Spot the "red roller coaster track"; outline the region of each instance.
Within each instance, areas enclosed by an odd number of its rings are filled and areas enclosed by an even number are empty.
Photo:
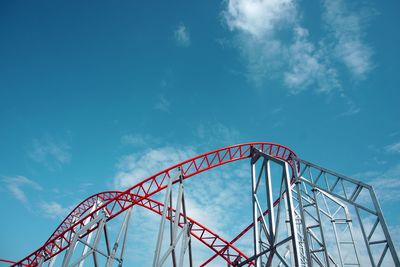
[[[286,147],[278,144],[263,142],[251,142],[227,147],[208,152],[177,164],[143,180],[125,191],[116,191],[104,192],[91,196],[79,204],[65,219],[45,243],[44,245],[12,266],[36,266],[43,257],[46,261],[68,248],[74,234],[78,232],[87,222],[94,219],[98,211],[105,210],[107,214],[107,220],[109,221],[136,204],[141,205],[159,214],[161,208],[160,203],[149,199],[149,197],[161,191],[167,187],[167,181],[172,175],[174,170],[180,167],[184,180],[195,175],[208,170],[225,164],[244,159],[249,158],[251,146],[273,157],[287,161],[293,169],[294,162],[290,159],[296,156],[293,151]],[[236,256],[246,256],[232,245],[241,236],[253,226],[250,225],[236,238],[229,243],[199,223],[192,220],[194,227],[190,233],[213,250],[217,256],[223,257],[229,264],[233,264]],[[99,200],[103,203],[93,209],[94,204]],[[85,234],[88,234],[96,229],[95,227]],[[173,183],[179,182],[179,179],[174,179]],[[212,258],[204,263],[205,264],[212,260]]]

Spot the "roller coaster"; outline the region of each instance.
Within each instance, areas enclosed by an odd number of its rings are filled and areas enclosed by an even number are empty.
[[[179,163],[157,173],[122,191],[106,191],[88,197],[75,207],[61,223],[43,245],[27,256],[17,261],[1,260],[0,266],[49,266],[80,266],[123,266],[126,247],[132,245],[127,237],[129,226],[134,225],[131,221],[133,208],[144,208],[160,216],[160,221],[157,236],[143,238],[156,238],[157,242],[152,253],[152,266],[214,266],[217,258],[223,261],[225,266],[400,266],[400,262],[374,190],[371,186],[363,182],[332,171],[300,158],[290,149],[282,145],[266,142],[252,142],[225,147],[205,153]],[[190,216],[190,210],[185,202],[185,181],[199,174],[230,163],[247,160],[249,169],[248,173],[252,220],[234,239],[228,240]],[[191,244],[194,238],[210,250],[212,256],[205,260],[200,264],[192,262],[196,251]],[[251,236],[252,245],[251,252],[243,250],[237,243],[247,234]],[[112,242],[109,228],[111,221],[119,225]],[[162,195],[163,202],[153,198]]]

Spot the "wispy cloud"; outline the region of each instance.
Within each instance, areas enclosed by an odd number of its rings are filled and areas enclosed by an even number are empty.
[[[294,29],[293,38],[293,43],[288,46],[288,57],[287,61],[288,65],[288,69],[284,73],[284,83],[294,94],[300,91],[311,87],[312,86],[316,86],[316,90],[320,92],[328,92],[333,89],[340,87],[337,77],[337,73],[335,69],[331,67],[325,54],[325,51],[316,47],[309,39],[309,33],[307,29],[298,26]]]
[[[341,93],[340,96],[344,101],[346,106],[347,106],[347,110],[346,110],[339,114],[339,116],[352,116],[358,114],[361,110],[361,108],[357,106],[355,102],[353,100],[343,93]]]
[[[15,176],[11,177],[5,177],[2,179],[5,184],[6,187],[11,194],[18,200],[24,204],[28,204],[28,199],[23,189],[24,188],[28,188],[36,190],[42,190],[42,187],[37,183],[23,176]]]
[[[400,142],[396,142],[398,143],[394,143],[389,145],[385,147],[385,151],[391,153],[400,153]]]
[[[146,149],[143,151],[123,156],[117,164],[117,172],[114,179],[114,185],[117,189],[126,188],[135,184],[153,174],[177,163],[196,155],[193,148],[177,148],[169,146],[153,149]]]
[[[247,194],[243,190],[246,186],[250,186],[248,178],[248,173],[247,164],[239,163],[234,166],[225,166],[221,168],[214,169],[203,174],[198,175],[185,184],[185,194],[187,198],[188,215],[209,227],[225,237],[231,236],[233,232],[238,231],[237,225],[233,228],[225,224],[226,221],[237,221],[241,223],[247,223],[247,220],[241,220],[237,217],[246,202]],[[240,204],[237,199],[241,200]],[[222,215],[224,219],[222,221]],[[243,216],[243,211],[241,216]]]
[[[257,86],[262,86],[269,80],[280,80],[293,94],[306,89],[313,88],[318,92],[329,92],[335,89],[341,89],[340,73],[336,63],[339,58],[347,66],[356,79],[363,78],[371,68],[371,59],[372,49],[363,43],[361,27],[351,26],[346,32],[344,24],[352,18],[356,22],[362,20],[358,15],[347,10],[343,0],[338,4],[331,4],[327,1],[323,1],[324,13],[324,20],[330,29],[326,29],[326,35],[318,41],[312,41],[309,30],[302,25],[302,13],[298,1],[294,0],[229,0],[223,12],[223,17],[230,30],[236,33],[236,44],[246,62],[247,76]]]
[[[177,45],[183,47],[189,47],[191,42],[190,35],[188,28],[182,23],[174,30],[174,37]]]
[[[46,202],[42,201],[39,205],[40,210],[42,215],[44,215],[44,216],[52,219],[61,218],[65,217],[72,208],[72,207],[66,208],[68,207],[64,207],[59,203],[54,201]]]
[[[140,147],[147,146],[151,144],[159,143],[160,140],[159,139],[148,134],[140,134],[136,133],[134,134],[127,134],[122,136],[121,139],[121,143],[125,145],[130,145]]]
[[[58,168],[67,163],[71,161],[71,156],[69,152],[70,148],[65,142],[60,141],[56,141],[49,137],[43,137],[45,138],[37,139],[33,140],[31,149],[28,153],[29,157],[35,161],[44,165],[51,168],[57,167]]]
[[[158,110],[165,112],[170,112],[170,108],[171,104],[169,100],[163,95],[160,95],[157,100],[157,101],[154,106],[155,109]]]
[[[236,143],[240,140],[240,135],[239,131],[232,127],[229,127],[219,122],[214,122],[216,123],[211,123],[199,124],[196,129],[195,133],[196,137],[200,139],[205,145],[231,145]]]
[[[327,23],[329,30],[333,35],[333,38],[335,42],[334,48],[334,52],[338,59],[342,61],[345,65],[356,78],[364,78],[367,73],[372,69],[372,62],[371,58],[373,53],[372,48],[363,42],[363,32],[362,25],[365,18],[358,13],[350,11],[345,1],[341,0],[334,1],[324,0],[323,3],[324,10],[323,19]]]
[[[400,200],[400,196],[398,193],[400,190],[400,164],[395,165],[395,166],[384,171],[369,171],[362,173],[353,175],[362,179],[374,187],[378,197],[381,202],[395,201],[396,202]]]

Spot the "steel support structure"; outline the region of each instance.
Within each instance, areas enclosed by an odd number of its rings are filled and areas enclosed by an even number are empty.
[[[358,266],[400,266],[399,259],[373,188],[369,185],[329,170],[297,157],[293,151],[281,145],[263,142],[234,145],[206,153],[179,163],[156,174],[123,191],[110,191],[96,194],[82,201],[65,219],[42,247],[16,263],[8,262],[14,266],[43,266],[54,267],[56,258],[62,258],[61,266],[104,266],[111,267],[114,263],[122,267],[127,239],[127,233],[133,205],[141,206],[161,216],[161,220],[155,249],[153,266],[162,266],[170,259],[173,266],[192,266],[191,235],[209,248],[214,254],[199,266],[206,266],[219,256],[230,266]],[[252,223],[229,242],[188,216],[185,204],[183,181],[202,172],[243,159],[250,159],[250,171]],[[252,229],[253,252],[247,255],[233,245],[247,234]],[[112,246],[107,224],[123,212],[125,216]],[[150,198],[150,197],[165,189],[165,199],[163,204]],[[177,194],[173,195],[173,185],[176,185]],[[169,229],[169,236],[163,233]]]
[[[299,256],[297,228],[295,217],[295,213],[291,187],[291,178],[287,162],[270,156],[255,148],[251,149],[251,174],[252,188],[251,193],[252,199],[253,221],[253,235],[254,255],[237,266],[241,266],[254,260],[256,267],[267,266],[282,264],[285,266],[300,266],[300,256]],[[273,192],[273,178],[271,174],[271,164],[277,164],[281,169],[281,174],[277,182],[279,190],[277,194]],[[281,231],[286,224],[287,228],[286,231],[282,236]],[[277,205],[274,206],[273,198],[278,197]],[[264,215],[263,205],[270,211]],[[257,162],[262,162],[258,172]],[[266,203],[262,203],[261,198],[266,199]],[[263,190],[262,185],[266,186]],[[287,247],[289,247],[289,254]],[[275,215],[275,209],[277,214]]]
[[[307,220],[307,215],[302,216],[309,237],[314,233],[314,226],[309,222],[314,222],[321,230],[322,236],[328,233],[328,224],[321,221],[321,214],[329,219],[332,227],[330,244],[320,236],[319,249],[324,252],[324,267],[332,262],[339,266],[400,266],[400,262],[374,190],[371,186],[362,182],[340,174],[299,158],[293,158],[299,167],[299,172],[296,171],[296,178],[302,188],[297,196],[298,199],[303,199],[307,204],[303,206],[303,213],[308,214],[314,220]],[[315,218],[314,213],[307,212],[307,206],[314,208],[319,217]],[[361,251],[368,257],[364,257],[362,263],[359,255]],[[355,240],[355,229],[356,227],[358,240]],[[316,255],[311,250],[309,256]]]
[[[170,176],[165,195],[164,207],[162,215],[158,234],[157,243],[154,255],[153,267],[160,267],[164,265],[169,256],[171,256],[173,267],[193,266],[191,244],[190,231],[191,225],[188,220],[186,213],[186,210],[184,194],[183,176],[179,167],[176,176],[179,178],[178,193],[176,201],[176,207],[174,213],[172,210],[172,204],[173,200],[172,191],[172,182],[174,179]],[[162,247],[164,239],[164,232],[165,222],[169,219],[170,223],[170,242],[169,246],[165,252],[162,252]],[[181,241],[180,248],[179,258],[177,259],[175,251],[179,241]],[[188,252],[188,264],[184,265],[185,253]]]
[[[129,222],[131,217],[132,209],[131,207],[126,213],[123,221],[117,235],[115,242],[112,244],[109,239],[109,233],[107,229],[107,215],[105,211],[99,212],[96,217],[75,233],[70,246],[63,257],[62,267],[68,267],[83,266],[86,259],[90,256],[92,256],[93,260],[89,265],[94,266],[100,266],[99,263],[98,257],[104,257],[105,266],[109,267],[113,266],[114,262],[117,262],[117,266],[122,267],[126,244]],[[99,242],[103,235],[104,239],[104,246],[102,249]],[[73,260],[73,255],[81,254]],[[120,247],[119,256],[116,255]]]

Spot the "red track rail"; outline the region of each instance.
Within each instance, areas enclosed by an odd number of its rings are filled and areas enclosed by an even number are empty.
[[[237,241],[250,230],[254,227],[254,223],[255,222],[251,223],[245,228],[234,238],[228,243],[229,245],[229,246],[233,246],[233,244]],[[230,247],[226,246],[224,248],[220,250],[221,251],[217,253],[212,256],[202,263],[201,266],[205,266],[208,264],[221,254],[225,249],[230,249],[228,248]],[[274,207],[279,203],[279,199],[278,199],[274,201],[273,206]],[[264,216],[269,213],[269,209],[268,209],[263,212],[263,216]],[[262,218],[262,216],[259,216],[257,220],[260,221]],[[292,184],[294,180],[292,178]]]
[[[220,256],[227,262],[230,264],[233,264],[235,260],[240,259],[244,260],[248,259],[247,255],[246,255],[221,237],[205,227],[191,218],[187,217],[188,222],[191,224],[190,234],[193,236],[204,244]],[[138,202],[138,205],[142,206],[160,215],[162,215],[164,205],[157,201],[148,198]],[[184,219],[182,212],[178,225],[182,228],[184,224]],[[167,219],[174,220],[175,216],[175,209],[172,209],[173,212],[171,217],[168,216]],[[247,265],[250,266],[254,266],[253,261]],[[222,248],[224,250],[221,252]]]
[[[277,158],[287,161],[293,169],[294,165],[291,159],[295,155],[293,151],[282,145],[265,142],[254,142],[231,146],[215,150],[198,156],[175,165],[160,172],[142,181],[128,189],[111,198],[94,210],[89,212],[97,198],[93,196],[85,200],[75,209],[70,213],[44,245],[12,266],[22,266],[27,265],[36,266],[43,256],[45,261],[68,248],[74,234],[80,230],[89,220],[93,220],[97,211],[104,209],[109,215],[108,220],[112,219],[139,202],[166,188],[168,179],[172,176],[174,170],[180,168],[185,179],[213,168],[232,162],[250,157],[250,151],[252,146],[265,153]],[[175,183],[180,180],[178,178],[172,182]]]

